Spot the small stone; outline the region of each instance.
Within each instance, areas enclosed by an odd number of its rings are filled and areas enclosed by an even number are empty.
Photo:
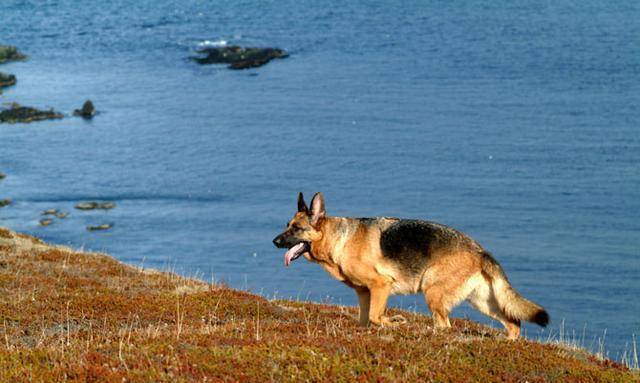
[[[88,231],[98,231],[111,229],[113,226],[113,224],[109,224],[94,225],[90,225],[86,227]]]
[[[62,219],[66,218],[69,214],[70,213],[64,212],[57,212],[55,215],[57,218]]]
[[[0,208],[3,207],[10,205],[12,203],[10,199],[3,199],[1,200],[0,201]]]
[[[2,72],[0,72],[0,94],[2,88],[12,86],[16,84],[17,80],[15,76],[11,74],[6,74]]]
[[[107,210],[112,209],[116,206],[115,203],[111,202],[107,202],[99,204],[98,208]]]
[[[90,202],[82,202],[75,205],[75,208],[81,210],[87,210],[102,209],[107,210],[112,209],[116,206],[115,203],[111,202],[105,202],[101,203],[92,201]]]
[[[58,209],[49,209],[47,210],[42,212],[41,215],[54,215],[58,214]]]
[[[81,210],[92,210],[97,208],[98,207],[98,203],[96,202],[83,202],[75,205],[75,208]]]
[[[48,218],[44,219],[41,219],[39,222],[41,226],[49,226],[53,221],[52,219]]]
[[[78,109],[74,110],[74,115],[82,117],[86,119],[91,119],[96,113],[95,107],[94,107],[93,103],[89,100],[87,100],[83,105],[81,109]]]

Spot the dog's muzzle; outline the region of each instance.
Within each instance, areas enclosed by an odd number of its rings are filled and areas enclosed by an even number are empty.
[[[273,239],[273,244],[278,248],[286,248],[285,241],[282,235],[279,235]]]

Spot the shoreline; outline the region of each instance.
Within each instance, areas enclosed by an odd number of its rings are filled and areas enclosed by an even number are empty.
[[[584,350],[526,339],[509,342],[499,330],[462,319],[454,319],[452,331],[434,331],[430,316],[399,310],[408,320],[408,324],[393,328],[361,328],[356,325],[357,308],[283,300],[269,300],[254,294],[166,272],[147,270],[124,264],[105,254],[83,253],[64,247],[48,245],[33,237],[0,228],[0,311],[3,321],[0,354],[0,381],[11,381],[26,376],[39,381],[116,381],[201,381],[205,378],[213,380],[278,381],[310,380],[319,381],[356,380],[499,381],[640,381],[640,375],[611,360],[601,360]]]

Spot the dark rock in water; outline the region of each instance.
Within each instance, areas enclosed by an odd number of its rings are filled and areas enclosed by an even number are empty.
[[[1,180],[7,177],[6,176],[4,173],[0,172],[0,180]]]
[[[113,208],[116,206],[115,203],[111,202],[105,202],[101,203],[97,202],[83,202],[75,205],[75,208],[81,210],[88,210],[101,209],[108,210]]]
[[[273,59],[278,58],[284,58],[288,56],[287,52],[278,48],[256,48],[254,47],[244,48],[237,46],[230,46],[226,47],[208,47],[196,52],[207,56],[202,57],[191,57],[191,59],[202,65],[211,64],[229,64],[228,69],[246,69],[255,67],[259,67],[266,64]]]
[[[42,212],[41,215],[55,215],[59,213],[58,209],[54,209],[56,208],[52,209],[49,209],[45,211]]]
[[[27,56],[19,52],[16,47],[12,46],[0,45],[0,63],[3,63],[7,61],[14,60],[23,60],[27,58]]]
[[[83,105],[81,109],[78,109],[74,110],[74,115],[82,117],[86,119],[91,119],[96,113],[95,107],[94,107],[93,103],[89,100],[87,100]]]
[[[39,222],[41,226],[46,226],[50,225],[53,221],[52,219],[48,218],[44,219],[41,219]]]
[[[116,206],[115,203],[111,202],[104,202],[106,203],[101,203],[98,208],[101,209],[112,209]]]
[[[99,204],[96,202],[83,202],[75,205],[75,208],[81,210],[90,210],[97,209]]]
[[[94,225],[90,225],[86,227],[88,231],[94,231],[107,230],[113,227],[113,224],[109,224]]]
[[[2,88],[12,86],[16,84],[17,80],[15,76],[11,74],[6,74],[2,72],[0,72],[0,95],[2,92]]]
[[[9,199],[4,199],[0,200],[0,208],[3,207],[7,206],[11,204],[11,200]]]
[[[57,212],[55,215],[57,218],[62,219],[66,218],[69,214],[70,213],[64,212]]]
[[[0,109],[0,123],[27,123],[35,121],[51,119],[60,119],[64,117],[63,115],[57,112],[52,109],[43,111],[30,107],[22,106],[16,103],[12,103],[9,108]]]

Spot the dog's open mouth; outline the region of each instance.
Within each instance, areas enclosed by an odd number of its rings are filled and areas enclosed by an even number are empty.
[[[284,260],[285,266],[289,266],[291,263],[293,261],[309,250],[309,244],[303,241],[295,245],[288,249],[284,256]]]

